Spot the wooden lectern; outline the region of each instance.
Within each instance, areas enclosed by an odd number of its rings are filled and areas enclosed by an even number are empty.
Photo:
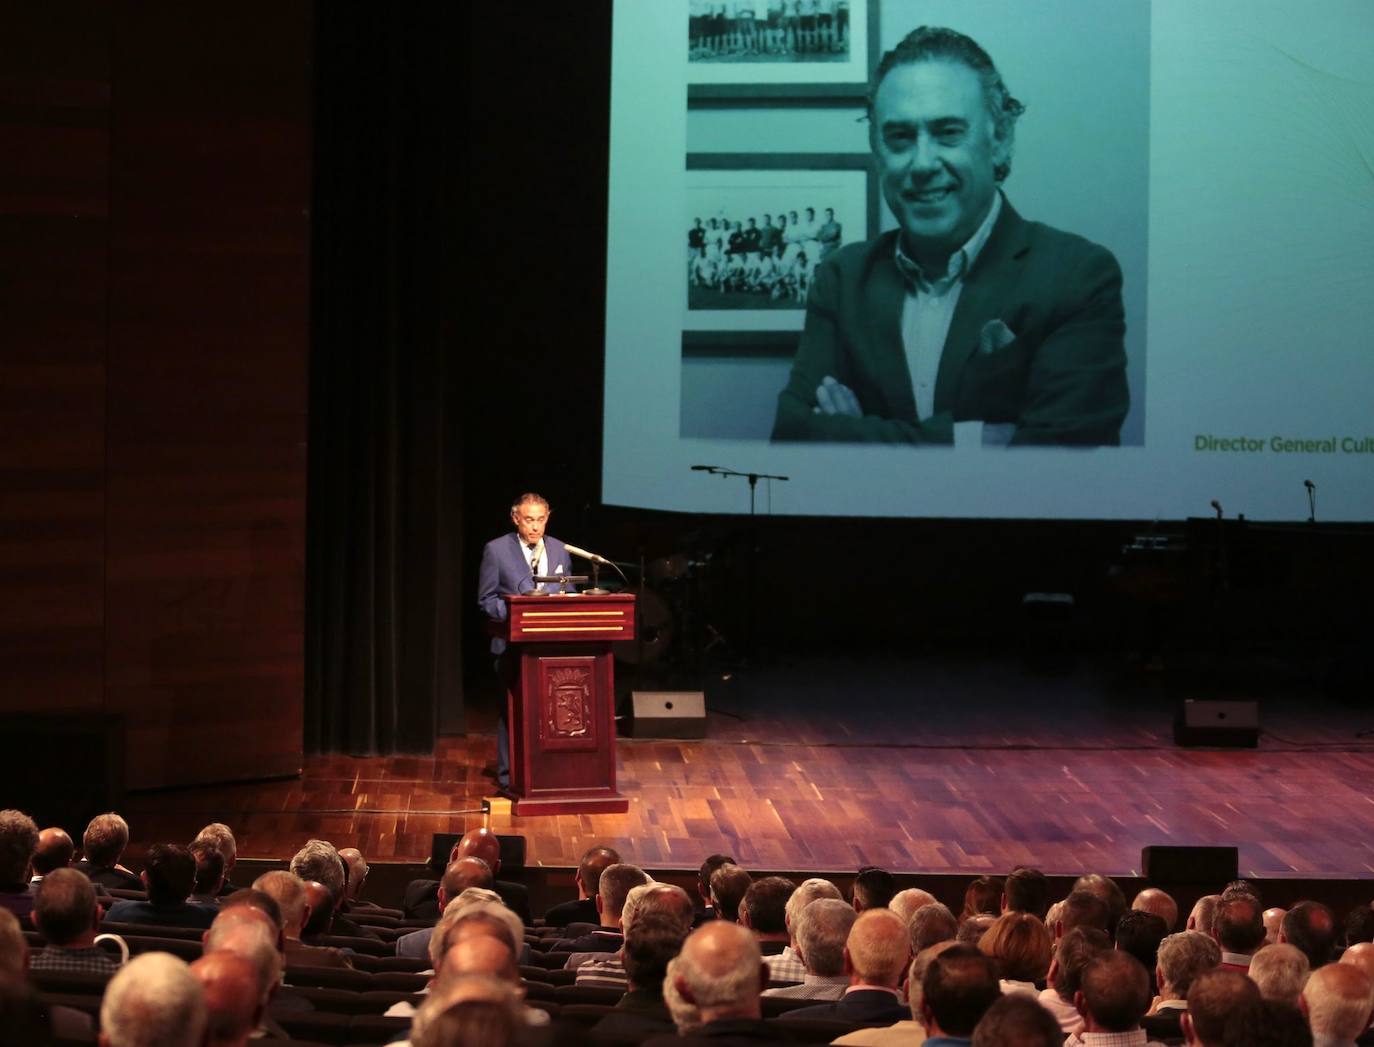
[[[512,667],[507,694],[511,750],[511,789],[515,796],[512,813],[518,816],[582,813],[625,813],[629,802],[617,794],[612,643],[635,639],[635,598],[632,594],[507,596],[508,620],[490,623],[491,633],[507,640]]]

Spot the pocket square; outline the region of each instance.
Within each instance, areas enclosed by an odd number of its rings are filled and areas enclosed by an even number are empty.
[[[1005,347],[1014,341],[1017,336],[1001,319],[995,319],[987,322],[979,332],[978,345],[978,352],[985,355],[990,354]]]

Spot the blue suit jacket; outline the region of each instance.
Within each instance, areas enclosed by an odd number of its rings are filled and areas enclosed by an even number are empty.
[[[531,573],[517,533],[513,532],[486,543],[479,570],[478,604],[489,619],[503,620],[507,617],[507,607],[502,597],[509,594],[518,594],[533,588]],[[543,539],[547,558],[547,574],[571,574],[571,561],[565,546],[560,540],[545,535]],[[491,647],[492,654],[500,654],[506,647],[505,640],[493,637]]]

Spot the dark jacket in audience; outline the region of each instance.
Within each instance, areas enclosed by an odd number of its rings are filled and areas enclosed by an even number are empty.
[[[209,928],[217,913],[217,908],[189,902],[179,902],[167,904],[156,904],[146,901],[120,900],[111,905],[105,916],[106,922],[150,925],[172,927]]]
[[[675,1034],[675,1028],[661,992],[644,989],[635,989],[626,993],[615,1006],[613,1012],[603,1017],[589,1030],[588,1040],[599,1047],[629,1047],[640,1043],[650,1036]]]
[[[439,913],[437,896],[439,884],[438,880],[415,880],[408,884],[403,895],[402,908],[408,919],[438,919]],[[517,914],[528,927],[532,922],[528,899],[528,888],[521,884],[497,880],[492,888],[501,898],[504,904]]]
[[[551,953],[613,953],[619,950],[624,943],[622,932],[601,928],[576,938],[562,939],[552,944],[545,952]]]
[[[784,1026],[776,1022],[751,1019],[726,1019],[705,1024],[692,1033],[679,1036],[674,1034],[655,1036],[644,1042],[644,1047],[750,1047],[755,1044],[788,1043],[794,1039]]]
[[[879,989],[853,989],[837,1000],[787,1011],[778,1019],[785,1021],[815,1019],[822,1019],[860,1023],[894,1023],[911,1017],[910,1011],[900,1000],[895,993]]]
[[[113,867],[94,867],[87,859],[81,859],[74,867],[85,875],[94,883],[110,889],[142,891],[144,886],[139,876],[131,872]]]
[[[595,900],[590,898],[561,903],[549,909],[544,918],[545,925],[552,927],[564,927],[573,923],[586,923],[595,924],[599,922],[599,915],[596,910]]]

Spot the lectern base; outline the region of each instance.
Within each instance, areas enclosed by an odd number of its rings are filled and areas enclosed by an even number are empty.
[[[573,814],[625,814],[628,810],[628,800],[617,795],[592,797],[547,797],[525,798],[517,797],[513,800],[512,815],[519,817]]]

